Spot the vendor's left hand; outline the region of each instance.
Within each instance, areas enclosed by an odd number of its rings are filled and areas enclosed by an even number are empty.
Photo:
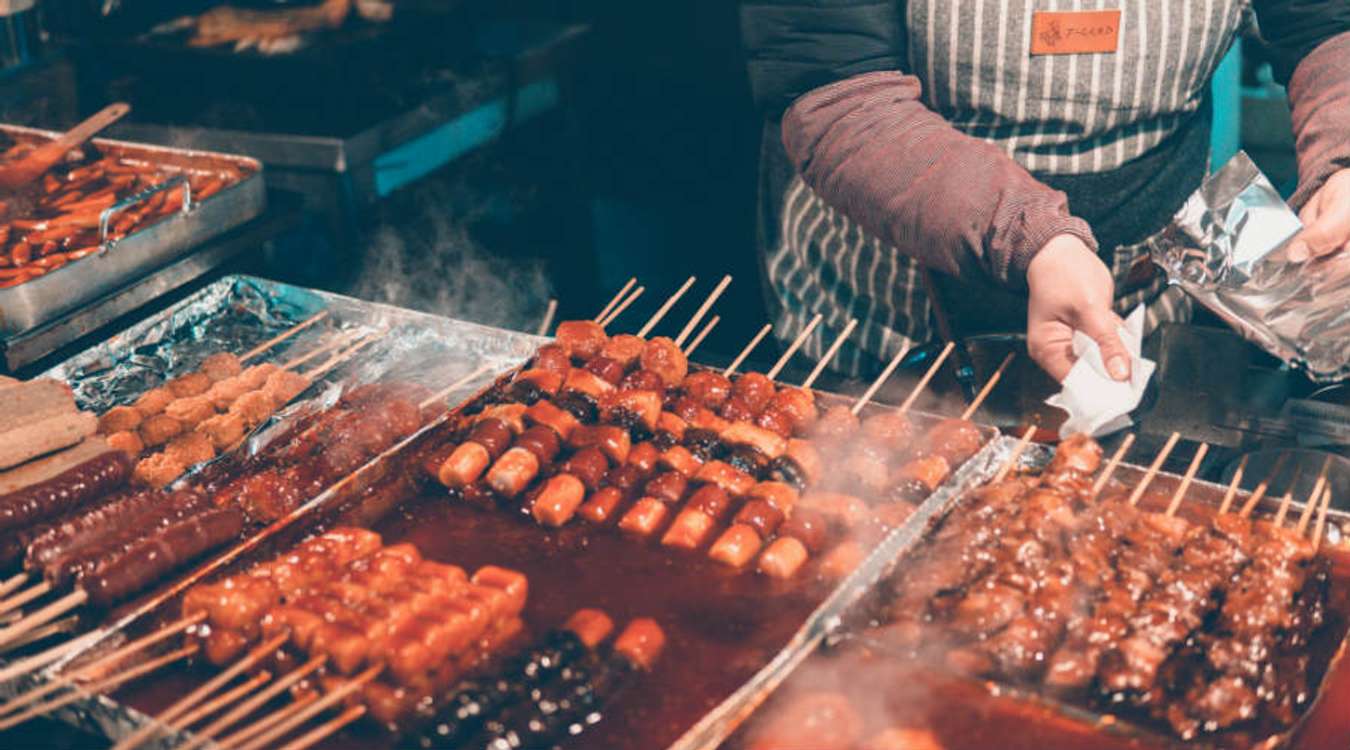
[[[1305,228],[1292,241],[1286,254],[1291,262],[1302,262],[1312,258],[1319,258],[1350,248],[1350,169],[1342,169],[1331,176],[1313,195],[1298,214]]]

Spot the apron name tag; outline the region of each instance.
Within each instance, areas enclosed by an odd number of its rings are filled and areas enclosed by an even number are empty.
[[[1032,36],[1030,53],[1034,56],[1041,55],[1091,54],[1113,53],[1117,52],[1122,10],[1116,9],[1099,11],[1036,11],[1033,15],[1031,32]]]

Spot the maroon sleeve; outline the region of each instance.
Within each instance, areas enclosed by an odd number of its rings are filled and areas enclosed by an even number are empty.
[[[1296,145],[1299,185],[1290,203],[1300,209],[1333,172],[1350,167],[1350,32],[1344,32],[1322,43],[1304,58],[1295,69],[1288,87]]]
[[[870,232],[936,270],[955,275],[985,272],[1009,286],[1024,286],[1026,269],[1035,253],[1056,234],[1070,233],[1097,249],[1089,225],[1069,213],[1065,195],[1042,184],[997,146],[960,133],[920,101],[921,85],[916,77],[896,72],[877,72],[860,75],[808,92],[794,103],[783,120],[783,138],[788,154],[809,185],[828,203],[843,211]]]

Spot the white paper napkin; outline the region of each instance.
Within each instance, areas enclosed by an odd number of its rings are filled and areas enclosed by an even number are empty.
[[[1141,357],[1141,343],[1145,309],[1141,306],[1133,311],[1118,332],[1130,356],[1131,378],[1127,381],[1116,381],[1109,375],[1097,343],[1084,333],[1075,330],[1072,345],[1077,360],[1062,384],[1061,392],[1047,399],[1046,403],[1066,411],[1070,416],[1060,429],[1061,439],[1076,433],[1086,433],[1094,437],[1100,437],[1123,429],[1133,424],[1128,414],[1138,406],[1156,366],[1154,362]]]

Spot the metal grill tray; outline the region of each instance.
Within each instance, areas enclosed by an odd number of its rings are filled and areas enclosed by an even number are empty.
[[[246,277],[233,277],[220,282],[174,308],[51,370],[50,375],[70,379],[82,404],[98,409],[127,401],[143,389],[222,348],[238,351],[324,308],[344,326],[390,326],[395,330],[351,365],[347,380],[368,379],[384,373],[433,385],[452,381],[455,376],[486,362],[499,377],[509,376],[543,339],[522,334],[459,322]],[[841,621],[841,616],[875,584],[902,547],[921,534],[922,522],[944,497],[958,497],[979,482],[997,431],[984,427],[986,447],[949,478],[909,521],[883,538],[854,573],[821,594],[820,602],[786,643],[746,683],[722,701],[671,745],[672,750],[716,747]],[[385,475],[433,424],[363,466],[349,483],[310,500],[295,513],[158,590],[114,612],[93,642],[45,671],[39,679],[49,679],[69,662],[116,646],[169,616],[179,594],[189,585],[260,560],[287,547],[327,519],[329,514]],[[66,721],[117,740],[149,720],[140,712],[103,695],[77,703],[59,715]],[[241,307],[255,310],[252,321],[212,322],[224,310]],[[256,451],[277,428],[253,437],[248,450]],[[422,354],[421,339],[431,339],[438,354],[430,358]],[[464,393],[480,393],[492,374],[464,388]],[[461,361],[452,375],[443,366],[447,357]],[[914,413],[921,422],[934,421],[937,416]],[[822,404],[842,397],[819,393]],[[331,390],[313,400],[330,398]]]
[[[239,171],[245,177],[199,203],[195,202],[188,211],[171,214],[126,236],[104,251],[81,259],[15,287],[0,289],[0,337],[28,331],[99,298],[181,257],[206,240],[245,223],[262,213],[266,202],[262,164],[253,158],[104,139],[95,139],[91,142],[105,154],[118,155],[186,172],[213,172],[226,167]],[[18,139],[55,138],[56,132],[0,124],[0,131]]]
[[[910,659],[868,634],[868,602],[863,595],[880,581],[892,575],[913,554],[919,550],[950,512],[956,511],[970,492],[990,481],[1013,455],[1018,439],[1000,435],[962,468],[955,482],[932,495],[907,522],[888,537],[855,576],[867,575],[866,587],[836,612],[831,632],[817,634],[814,642],[820,645],[828,634],[830,646],[857,644],[875,653],[879,659]],[[967,678],[952,674],[952,682],[970,682],[972,691],[1023,704],[1026,710],[1018,716],[1044,716],[1078,726],[1084,732],[1101,731],[1130,747],[1205,748],[1215,747],[1204,741],[1187,743],[1111,715],[1058,700],[1026,686]],[[1290,731],[1266,739],[1258,747],[1276,748],[1301,731],[1315,711],[1331,709],[1322,698],[1332,676],[1346,669],[1350,641],[1349,637],[1338,645],[1317,692],[1319,696]],[[1181,516],[1189,505],[1219,506],[1227,487],[1198,479],[1189,487]],[[1159,472],[1140,505],[1160,508],[1182,479],[1178,474]],[[1329,513],[1325,545],[1343,548],[1350,540],[1350,512],[1332,509]],[[1033,443],[1022,452],[1018,467],[1034,471],[1046,467],[1055,453],[1052,447]],[[1113,479],[1131,485],[1147,471],[1145,467],[1121,463]],[[1257,507],[1254,516],[1270,516],[1277,511],[1282,498],[1266,496]],[[1288,514],[1297,518],[1304,505],[1295,501]],[[792,676],[785,673],[772,682],[777,687]],[[793,660],[798,666],[813,654],[806,653]],[[690,745],[711,750],[718,744]],[[1241,491],[1236,502],[1251,495]],[[770,696],[760,695],[756,706]]]

